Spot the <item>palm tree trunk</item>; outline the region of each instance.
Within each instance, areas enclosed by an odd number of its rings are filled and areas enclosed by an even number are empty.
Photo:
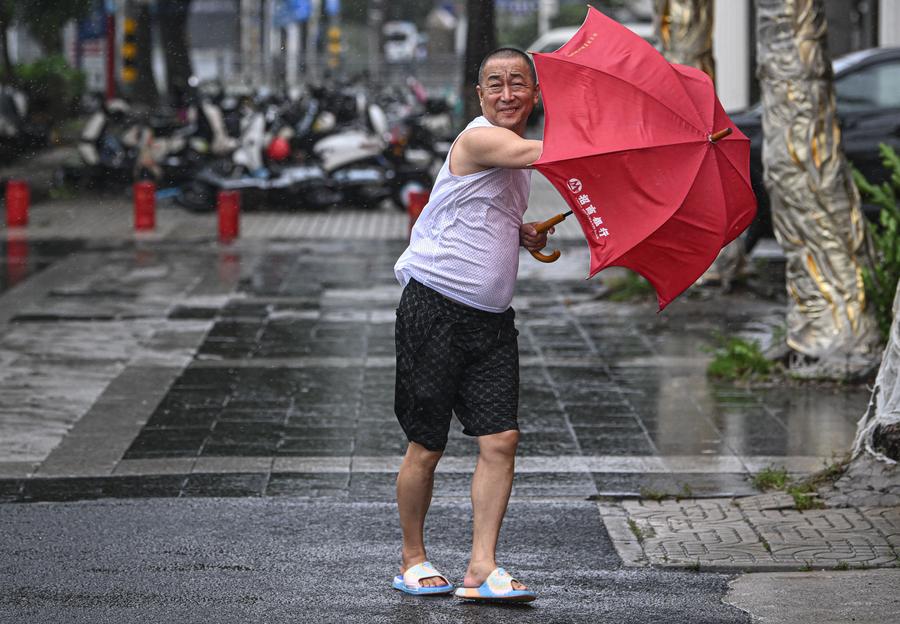
[[[826,24],[823,0],[756,0],[758,23],[758,70],[764,107],[763,115],[765,184],[770,196],[775,233],[786,255],[786,282],[788,294],[787,345],[792,352],[790,367],[793,374],[806,377],[849,378],[869,373],[877,361],[878,332],[874,318],[867,308],[860,265],[870,262],[870,246],[860,207],[860,199],[841,148],[841,136],[836,117],[832,70],[826,47]]]
[[[191,0],[159,0],[159,28],[165,59],[167,82],[167,89],[170,101],[177,106],[183,105],[183,100],[188,91],[188,82],[193,72],[190,57],[190,49],[188,33],[188,22]]]
[[[483,58],[497,47],[496,38],[494,0],[467,0],[467,7],[468,28],[461,95],[464,103],[464,119],[465,123],[481,114],[480,104],[474,88],[478,80],[478,68]]]
[[[898,284],[893,305],[894,316],[887,345],[884,351],[880,367],[866,412],[859,421],[857,435],[853,445],[852,456],[857,457],[866,454],[882,461],[893,463],[900,461],[900,313],[900,284]]]

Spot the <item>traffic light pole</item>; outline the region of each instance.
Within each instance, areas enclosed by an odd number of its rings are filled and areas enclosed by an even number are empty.
[[[105,96],[107,102],[116,97],[116,17],[115,13],[109,13],[106,17],[106,64],[105,68],[106,78],[106,83]]]

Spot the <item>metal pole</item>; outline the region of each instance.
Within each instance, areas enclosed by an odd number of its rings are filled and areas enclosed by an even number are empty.
[[[105,92],[106,100],[109,101],[116,97],[116,18],[115,13],[107,14],[106,21],[106,45],[107,49],[106,58],[106,87]]]
[[[313,84],[317,83],[319,79],[318,66],[318,48],[317,44],[321,10],[321,0],[311,0],[311,12],[307,24],[307,34],[305,55],[306,65],[306,78],[308,83]]]
[[[368,35],[368,65],[369,81],[374,82],[379,80],[382,72],[382,43],[381,45],[383,23],[384,19],[383,0],[369,0],[368,23],[369,30]]]

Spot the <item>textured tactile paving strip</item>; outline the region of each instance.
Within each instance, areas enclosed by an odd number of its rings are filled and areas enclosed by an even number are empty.
[[[804,510],[788,509],[743,509],[732,499],[707,499],[703,500],[628,501],[622,502],[632,531],[642,544],[646,559],[653,565],[723,570],[764,569],[796,569],[893,566],[898,565],[898,554],[890,540],[896,545],[899,523],[897,509],[869,509],[864,512],[853,508]]]

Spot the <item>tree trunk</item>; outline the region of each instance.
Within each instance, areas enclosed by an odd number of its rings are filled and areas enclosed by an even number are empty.
[[[702,70],[715,82],[715,63],[712,50],[714,17],[713,0],[654,0],[655,8],[655,24],[665,58],[670,62],[691,66]]]
[[[475,88],[478,81],[478,69],[483,58],[497,47],[493,0],[467,0],[467,16],[468,22],[466,48],[463,75],[463,82],[460,93],[464,103],[464,123],[482,114]]]
[[[7,35],[7,30],[11,25],[13,17],[13,4],[7,0],[0,0],[0,74],[7,83],[14,83],[15,76],[14,68],[11,62],[9,51]]]
[[[137,49],[135,59],[135,68],[137,72],[137,76],[132,88],[132,94],[134,102],[142,106],[153,107],[158,104],[159,95],[153,72],[152,54],[153,50],[152,19],[149,3],[142,2],[135,7],[135,20],[136,24],[135,43]]]
[[[763,115],[765,184],[770,197],[775,233],[787,259],[786,280],[788,294],[787,345],[791,351],[790,372],[801,377],[851,378],[871,372],[877,360],[878,331],[873,316],[866,306],[860,263],[870,262],[870,245],[860,208],[860,199],[841,148],[841,137],[836,117],[832,70],[826,48],[826,27],[823,0],[756,0],[758,23],[758,70],[764,107]]]
[[[190,47],[188,35],[188,22],[191,0],[159,0],[159,26],[165,61],[167,81],[167,90],[170,102],[176,106],[183,106],[189,89],[188,82],[193,72],[190,57]]]
[[[900,311],[900,284],[898,284],[893,305],[893,321],[889,336],[867,410],[859,422],[856,438],[853,445],[852,456],[857,457],[863,454],[867,454],[879,460],[894,463],[900,460],[900,323],[897,316]]]

